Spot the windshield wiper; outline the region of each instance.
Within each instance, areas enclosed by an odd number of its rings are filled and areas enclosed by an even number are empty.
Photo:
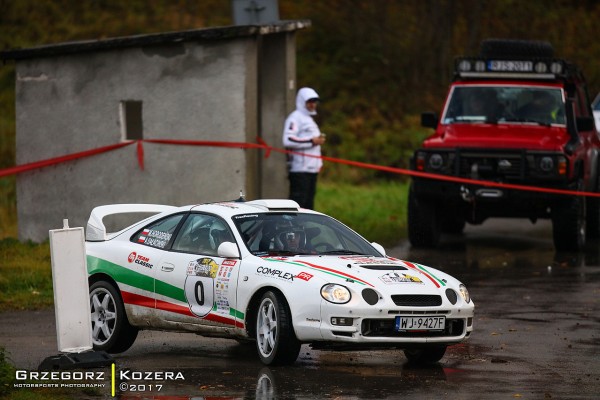
[[[551,123],[538,120],[535,119],[523,118],[510,117],[510,118],[503,119],[500,121],[505,122],[514,122],[531,123],[538,124],[538,125],[550,127]]]
[[[331,255],[365,255],[365,254],[361,252],[351,251],[353,250],[336,249],[338,250],[333,250],[321,252],[318,254],[322,255],[326,255],[324,254]]]

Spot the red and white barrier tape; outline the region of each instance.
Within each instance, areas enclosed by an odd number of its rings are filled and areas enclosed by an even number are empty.
[[[309,157],[321,158],[325,161],[352,166],[359,168],[377,170],[397,174],[480,186],[556,194],[595,197],[600,197],[600,193],[555,189],[549,188],[471,179],[414,171],[406,169],[385,166],[325,156],[317,156],[295,151],[269,146],[261,138],[257,138],[258,143],[239,142],[205,141],[165,139],[147,139],[136,141],[129,141],[63,156],[35,162],[0,170],[0,177],[18,174],[24,172],[62,163],[76,159],[88,157],[118,149],[137,142],[137,154],[139,167],[144,170],[144,157],[143,142],[157,144],[212,147],[234,148],[241,149],[260,149],[265,151],[265,158],[269,157],[271,152],[301,155]]]

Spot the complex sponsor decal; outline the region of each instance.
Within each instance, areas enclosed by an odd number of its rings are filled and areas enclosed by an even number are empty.
[[[420,278],[404,273],[389,272],[379,277],[380,280],[386,284],[414,283],[423,284],[423,282]]]
[[[288,272],[284,272],[280,270],[272,268],[264,267],[263,268],[262,266],[257,268],[257,272],[256,270],[257,275],[266,276],[283,280],[288,281],[292,281],[292,283],[294,279],[294,275]]]
[[[142,243],[149,246],[160,248],[164,248],[169,242],[172,236],[172,234],[165,232],[154,230],[144,229],[141,233],[138,239],[138,243]]]
[[[299,266],[305,268],[309,268],[327,274],[331,275],[344,280],[348,282],[354,282],[363,285],[367,285],[373,287],[375,286],[368,282],[367,282],[362,279],[357,277],[335,269],[311,263],[305,261],[297,260],[290,261],[286,258],[276,257],[269,257],[264,259],[264,260],[273,262],[277,262]]]
[[[128,262],[138,264],[148,268],[153,268],[153,264],[150,263],[150,259],[149,258],[135,252],[133,252],[129,254],[128,258]]]

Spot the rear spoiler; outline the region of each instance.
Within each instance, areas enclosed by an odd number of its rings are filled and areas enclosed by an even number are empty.
[[[92,211],[87,224],[86,233],[86,241],[104,241],[108,239],[108,235],[103,220],[106,216],[125,213],[154,213],[156,214],[174,210],[178,207],[164,205],[148,204],[114,204],[95,207]]]

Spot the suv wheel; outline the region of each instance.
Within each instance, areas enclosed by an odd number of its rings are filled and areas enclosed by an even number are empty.
[[[582,196],[571,196],[558,201],[552,209],[553,237],[556,251],[579,251],[584,247],[586,239],[586,199]]]
[[[586,197],[586,234],[588,238],[600,238],[600,197]],[[596,190],[600,190],[600,175],[598,178],[598,182],[596,186]]]
[[[409,190],[408,209],[408,234],[409,240],[414,247],[433,247],[437,246],[440,237],[441,227],[436,208],[433,202],[428,202],[419,200],[414,193],[412,184]]]

